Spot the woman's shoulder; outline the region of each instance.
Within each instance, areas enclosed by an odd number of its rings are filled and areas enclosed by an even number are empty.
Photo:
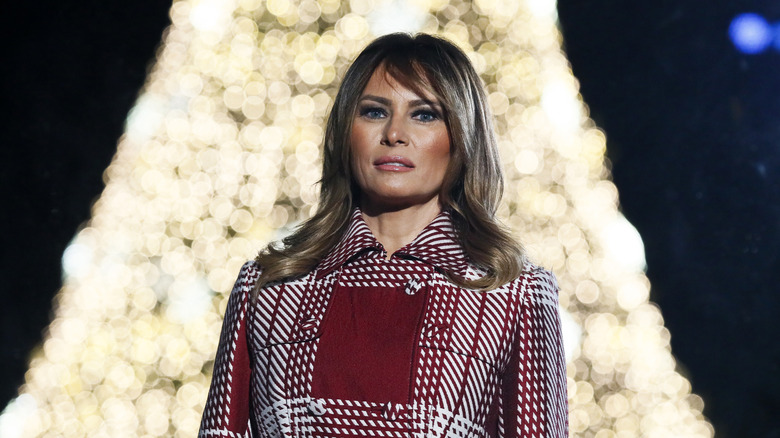
[[[242,266],[239,274],[239,278],[245,278],[248,280],[252,279],[256,281],[257,277],[259,277],[262,270],[257,260],[253,259],[245,262]]]
[[[546,302],[557,305],[559,288],[555,275],[550,270],[526,261],[523,271],[515,283],[518,291],[525,295],[524,301],[537,301]]]
[[[240,288],[249,293],[256,288],[259,279],[263,271],[263,268],[256,258],[245,262],[242,266],[236,284],[235,288]],[[315,273],[314,269],[305,275],[267,282],[259,286],[258,293],[262,294],[264,291],[273,290],[278,291],[284,284],[296,284],[305,283],[309,281],[311,275]]]
[[[535,287],[545,287],[557,290],[557,281],[554,274],[550,271],[529,261],[525,261],[519,275],[515,278],[497,289],[497,291],[504,291],[507,289],[516,290],[530,286]],[[468,280],[474,280],[486,274],[486,270],[474,265],[469,265],[465,277]]]
[[[242,274],[246,272],[247,274],[254,273],[260,273],[262,269],[256,259],[246,261],[241,268],[241,272]]]
[[[239,293],[243,295],[248,295],[254,289],[262,271],[256,260],[251,260],[244,263],[241,268],[233,288],[232,293]]]
[[[515,292],[527,294],[530,293],[540,293],[546,295],[557,295],[558,291],[558,284],[555,276],[550,270],[530,262],[526,261],[520,274],[516,279],[508,284],[509,289]]]
[[[556,279],[554,274],[549,270],[545,268],[535,264],[531,262],[526,262],[523,267],[520,277],[528,280],[535,281],[539,281],[556,283]]]

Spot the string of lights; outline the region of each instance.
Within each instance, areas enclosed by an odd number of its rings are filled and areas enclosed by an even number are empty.
[[[589,118],[561,45],[553,0],[450,0],[175,0],[170,11],[171,21],[143,91],[130,114],[113,161],[104,173],[105,189],[93,208],[92,219],[79,231],[63,256],[64,284],[55,301],[55,316],[40,350],[35,353],[19,395],[0,415],[0,435],[6,437],[195,436],[198,428],[229,291],[242,263],[316,210],[324,121],[346,66],[374,36],[396,30],[436,33],[452,40],[467,52],[484,80],[495,119],[507,185],[500,213],[537,263],[553,270],[559,279],[566,344],[571,436],[583,437],[713,437],[713,429],[702,415],[703,403],[676,368],[660,309],[650,302],[641,238],[618,211],[618,193],[605,163],[606,137]]]

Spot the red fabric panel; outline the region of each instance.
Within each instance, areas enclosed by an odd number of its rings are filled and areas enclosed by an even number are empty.
[[[383,402],[406,403],[410,400],[410,383],[419,327],[425,305],[425,293],[421,291],[414,295],[406,295],[403,288],[378,287],[374,288],[337,287],[321,328],[322,332],[313,372],[312,393],[314,397]]]
[[[232,392],[231,397],[235,398],[236,402],[230,415],[230,424],[240,428],[243,425],[247,425],[249,421],[249,405],[247,402],[250,398],[250,386],[251,366],[245,328],[246,319],[242,318],[239,322],[239,327],[237,332],[236,347],[232,370]],[[247,298],[244,297],[245,303]]]

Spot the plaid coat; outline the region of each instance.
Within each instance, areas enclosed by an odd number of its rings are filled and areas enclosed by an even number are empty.
[[[473,278],[481,273],[471,265],[457,240],[448,213],[441,213],[413,242],[394,253],[390,259],[356,209],[344,238],[313,271],[302,278],[266,285],[254,300],[250,297],[261,269],[252,261],[244,265],[229,299],[199,436],[204,437],[483,437],[566,437],[568,432],[565,366],[557,305],[557,285],[551,272],[530,265],[519,278],[488,293],[459,288],[448,281],[443,271]]]

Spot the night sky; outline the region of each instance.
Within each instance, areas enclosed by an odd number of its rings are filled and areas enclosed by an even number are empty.
[[[705,399],[705,414],[715,426],[717,438],[780,437],[780,344],[778,338],[780,218],[780,51],[742,56],[728,40],[728,24],[738,12],[756,11],[774,22],[780,21],[780,2],[661,0],[634,3],[612,0],[559,0],[559,12],[566,50],[592,118],[607,134],[608,153],[623,212],[644,238],[652,300],[659,304],[672,337],[672,349],[681,371],[692,381],[693,391]],[[7,5],[2,13],[4,50],[2,92],[4,127],[0,144],[0,208],[2,297],[0,366],[4,377],[0,386],[0,405],[4,406],[22,382],[29,355],[41,339],[53,311],[52,298],[61,285],[61,252],[90,214],[90,206],[103,189],[102,173],[111,159],[127,113],[136,98],[168,21],[167,2],[102,0],[60,1],[45,0]]]

